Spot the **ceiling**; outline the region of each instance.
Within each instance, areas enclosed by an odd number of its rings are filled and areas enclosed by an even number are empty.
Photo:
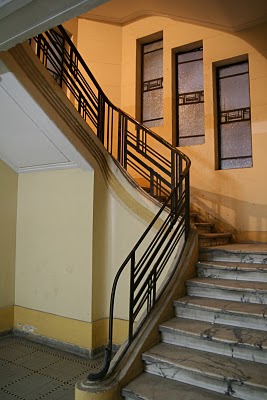
[[[156,15],[169,17],[177,20],[206,26],[227,31],[235,32],[267,21],[267,0],[183,0],[134,0],[111,0],[79,16],[84,18],[104,21],[117,24],[127,24],[134,20],[147,16]]]
[[[0,139],[0,158],[4,161],[14,170],[18,173],[35,171],[39,170],[60,169],[79,167],[88,170],[92,169],[89,165],[76,150],[63,134],[31,97],[12,73],[8,71],[5,65],[0,60],[0,118],[1,122]]]

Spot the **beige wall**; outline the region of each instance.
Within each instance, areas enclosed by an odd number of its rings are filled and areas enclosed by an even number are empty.
[[[104,91],[111,101],[118,106],[120,106],[121,96],[121,50],[122,32],[121,27],[105,23],[101,23],[90,21],[83,19],[79,19],[78,28],[78,49],[86,63],[89,67]]]
[[[0,263],[0,308],[14,305],[15,296],[15,264],[16,242],[16,227],[17,203],[18,175],[2,161],[0,161],[0,238],[0,252],[1,256]]]
[[[92,252],[93,184],[93,172],[87,172],[77,169],[57,170],[59,171],[39,172],[19,175],[17,229],[16,284],[15,305],[84,321],[91,321]]]
[[[191,202],[214,218],[218,218],[222,223],[224,227],[233,231],[237,239],[267,241],[267,190],[265,184],[267,165],[267,159],[264,152],[267,147],[267,44],[267,24],[258,26],[236,34],[225,33],[217,30],[180,22],[164,17],[147,17],[125,25],[120,28],[122,33],[121,55],[121,108],[135,117],[136,111],[136,40],[163,30],[164,56],[164,124],[154,130],[171,143],[173,136],[173,116],[172,112],[173,92],[172,76],[173,72],[172,55],[173,50],[190,43],[203,41],[204,55],[205,120],[206,144],[181,148],[192,160],[191,177]],[[250,74],[251,111],[252,119],[253,167],[244,169],[216,170],[215,150],[214,91],[213,66],[216,62],[245,54],[248,55]],[[100,84],[105,86],[107,77],[103,78],[110,53],[106,53],[106,57],[98,65],[97,76]],[[87,21],[85,27],[90,27],[90,35],[94,29],[97,33],[103,24]],[[108,45],[109,38],[106,30],[102,32]]]

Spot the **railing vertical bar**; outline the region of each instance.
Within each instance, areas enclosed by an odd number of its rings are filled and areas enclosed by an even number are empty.
[[[133,313],[134,303],[134,278],[135,258],[135,251],[132,255],[131,259],[130,272],[130,292],[129,311],[129,331],[128,336],[129,334],[129,339],[130,341],[133,335],[133,327],[134,321],[133,317],[134,311]]]
[[[110,151],[109,147],[110,135],[110,131],[109,133],[110,129],[110,106],[108,105],[107,121],[107,140],[106,147],[108,151],[109,153]]]
[[[118,148],[117,152],[118,150],[117,159],[120,163],[121,161],[121,136],[122,132],[121,134],[122,124],[122,115],[120,111],[118,114]]]

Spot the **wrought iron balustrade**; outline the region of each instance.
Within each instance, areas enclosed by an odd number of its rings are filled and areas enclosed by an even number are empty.
[[[123,167],[131,173],[147,182],[151,195],[159,200],[166,199],[164,203],[155,217],[119,269],[113,284],[110,306],[109,339],[105,354],[105,362],[102,370],[98,373],[89,375],[90,380],[103,380],[109,369],[112,351],[113,339],[113,321],[116,291],[120,279],[123,274],[128,273],[130,277],[129,288],[129,319],[128,340],[122,357],[138,331],[135,327],[135,321],[140,320],[141,316],[148,315],[167,286],[168,281],[162,286],[162,276],[168,262],[179,248],[178,258],[181,256],[188,237],[190,228],[189,213],[189,177],[190,161],[187,156],[172,146],[166,141],[117,107],[107,98],[95,78],[62,26],[52,29],[31,39],[30,44],[39,58],[59,84],[69,95],[80,114],[94,131],[109,153],[120,162]],[[148,245],[144,250],[144,242],[150,240]]]

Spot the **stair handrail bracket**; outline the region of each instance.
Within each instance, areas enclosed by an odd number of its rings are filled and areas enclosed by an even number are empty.
[[[108,377],[126,353],[145,320],[154,308],[161,295],[167,287],[175,270],[169,271],[169,261],[174,257],[180,259],[189,236],[190,228],[190,213],[189,174],[191,162],[188,157],[159,136],[114,105],[106,96],[78,51],[62,26],[58,26],[37,36],[30,40],[30,44],[38,57],[61,87],[68,93],[70,99],[80,114],[89,125],[107,150],[129,173],[148,183],[151,196],[164,203],[136,244],[118,270],[113,283],[110,302],[109,329],[109,337],[102,370],[97,373],[90,373],[87,378],[91,381],[101,381]],[[114,310],[118,284],[125,273],[129,274],[128,338],[123,346],[117,361],[110,366],[112,356],[113,336]],[[167,278],[162,279],[166,274],[168,270]]]

